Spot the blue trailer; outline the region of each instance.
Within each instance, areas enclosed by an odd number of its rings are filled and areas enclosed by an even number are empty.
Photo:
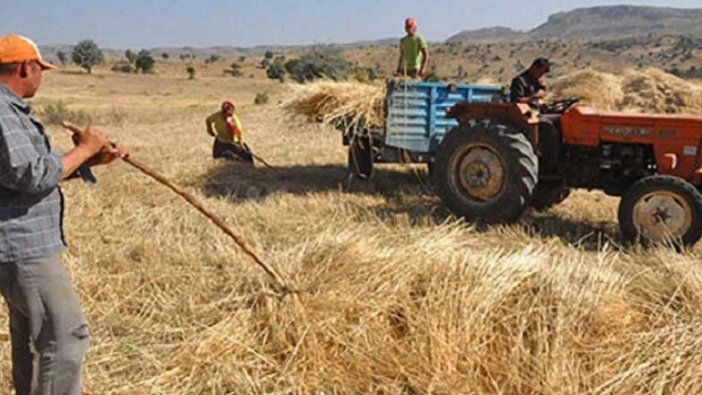
[[[503,89],[498,86],[425,82],[405,79],[388,79],[385,106],[385,123],[384,130],[370,129],[344,135],[344,143],[349,146],[349,169],[352,174],[362,178],[371,177],[374,163],[424,163],[431,164],[434,155],[446,133],[458,125],[456,120],[447,116],[446,111],[459,102],[480,103],[502,102],[504,97]]]

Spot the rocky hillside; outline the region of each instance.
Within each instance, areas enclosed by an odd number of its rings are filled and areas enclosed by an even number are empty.
[[[685,35],[702,36],[702,8],[694,9],[683,9],[635,6],[604,6],[600,7],[583,8],[551,15],[545,23],[525,33],[516,32],[510,29],[498,27],[462,32],[449,38],[447,42],[452,43],[478,41],[500,41],[520,39],[570,38],[601,39],[648,35],[672,35],[676,34]]]

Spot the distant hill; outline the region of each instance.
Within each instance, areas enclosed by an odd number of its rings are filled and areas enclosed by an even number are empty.
[[[554,37],[571,38],[579,37],[593,39],[652,34],[658,35],[669,34],[694,35],[702,35],[702,9],[682,9],[632,6],[607,6],[577,9],[573,11],[551,15],[546,23],[529,32],[530,35],[540,38]]]
[[[685,9],[650,7],[622,5],[623,6],[607,6],[583,8],[551,15],[545,23],[525,33],[520,33],[508,28],[496,27],[462,32],[449,38],[447,43],[469,42],[502,41],[526,39],[559,38],[607,39],[651,34],[656,35],[685,35],[702,36],[702,8],[694,9]]]
[[[447,43],[462,43],[491,42],[515,41],[526,38],[528,36],[523,32],[516,31],[510,28],[497,26],[499,27],[494,27],[465,31],[459,33],[446,40]]]

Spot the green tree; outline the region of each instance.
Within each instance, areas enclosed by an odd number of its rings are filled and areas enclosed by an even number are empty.
[[[161,56],[164,60],[168,60],[170,57],[170,55],[168,53],[164,52],[161,55]]]
[[[125,52],[125,58],[127,59],[129,63],[134,64],[137,56],[131,49],[127,49]]]
[[[195,79],[196,71],[196,70],[192,65],[188,65],[190,66],[187,66],[186,71],[187,72],[189,77],[188,79],[193,80]]]
[[[61,65],[65,65],[67,61],[67,56],[65,52],[59,51],[57,53],[57,57]]]
[[[137,55],[135,61],[135,68],[137,72],[141,71],[141,74],[152,73],[155,62],[149,51],[142,49]]]
[[[72,53],[72,58],[73,62],[91,74],[93,67],[104,62],[104,55],[95,42],[91,40],[83,40],[74,47]]]
[[[271,51],[266,51],[264,55],[264,58],[269,60],[274,58],[274,53]]]

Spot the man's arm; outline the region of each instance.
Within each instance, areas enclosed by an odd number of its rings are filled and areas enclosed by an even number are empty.
[[[214,117],[219,114],[217,113],[216,113],[207,117],[205,122],[206,124],[206,130],[208,134],[214,137],[216,136],[215,132],[213,130],[212,125],[214,121]]]
[[[79,145],[64,156],[60,156],[54,153],[40,154],[28,136],[27,132],[19,120],[12,116],[0,117],[0,185],[8,189],[25,193],[38,194],[49,191],[57,186],[59,182],[71,175],[84,162],[100,151],[107,141],[103,136],[95,132],[87,132],[79,141]]]
[[[545,88],[541,84],[538,91],[532,95],[527,95],[527,87],[525,83],[521,77],[516,77],[512,82],[510,91],[511,101],[517,103],[525,103],[529,104],[536,100],[544,99],[547,95]]]
[[[242,125],[240,121],[240,120],[236,114],[232,114],[232,123],[233,128],[232,132],[234,136],[236,141],[238,140],[239,143],[243,143]]]
[[[426,40],[422,37],[420,35],[420,51],[422,55],[422,59],[421,66],[419,72],[419,77],[426,75],[427,67],[429,60],[429,55],[428,46]]]
[[[422,60],[421,67],[419,72],[419,76],[421,77],[426,75],[426,72],[429,59],[429,54],[428,49],[425,45],[425,47],[421,49],[422,56]]]
[[[89,128],[85,131],[77,136],[77,145],[70,151],[61,157],[61,163],[63,168],[61,180],[65,180],[75,172],[84,162],[91,166],[109,163],[117,157],[125,155],[116,147],[111,147],[105,137],[99,133]]]

